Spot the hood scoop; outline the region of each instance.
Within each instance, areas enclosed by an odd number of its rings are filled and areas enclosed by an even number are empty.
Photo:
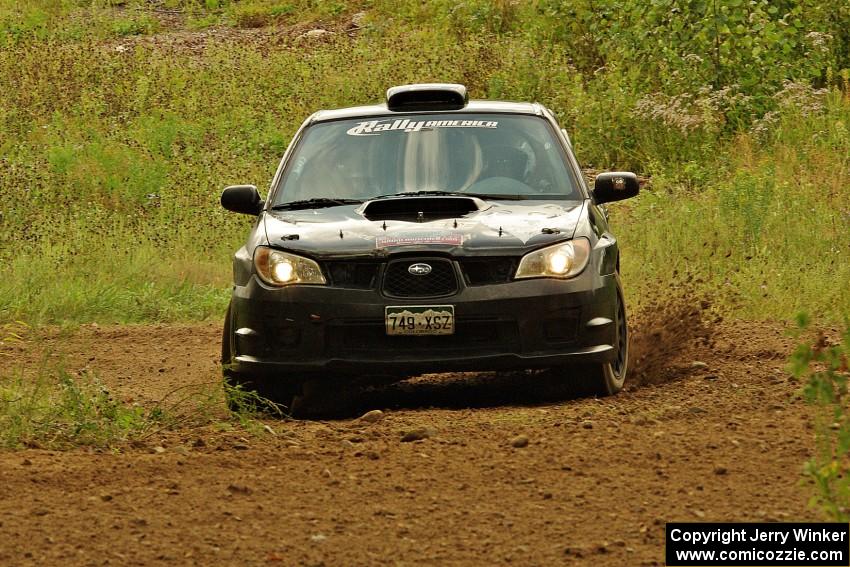
[[[468,197],[440,196],[431,196],[427,197],[394,197],[370,201],[365,204],[359,212],[367,219],[372,221],[391,220],[414,222],[425,222],[443,219],[463,217],[473,212],[479,211],[483,202],[479,199]]]

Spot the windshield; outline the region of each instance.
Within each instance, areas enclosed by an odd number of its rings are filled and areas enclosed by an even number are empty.
[[[308,128],[293,154],[278,184],[273,206],[296,201],[325,198],[366,200],[380,196],[407,192],[428,191],[456,192],[507,198],[578,198],[574,180],[565,163],[565,157],[548,121],[535,116],[495,114],[429,114],[402,118],[380,117],[320,123]]]

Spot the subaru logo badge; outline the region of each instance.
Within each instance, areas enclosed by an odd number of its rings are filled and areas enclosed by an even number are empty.
[[[424,276],[430,274],[433,268],[429,265],[424,263],[417,263],[409,266],[408,268],[408,272],[413,275],[418,276]]]

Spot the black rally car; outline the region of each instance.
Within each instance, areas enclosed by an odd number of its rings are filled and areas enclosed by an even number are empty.
[[[549,110],[537,103],[470,101],[462,85],[428,84],[389,88],[386,104],[316,112],[305,121],[282,158],[265,201],[251,185],[226,187],[220,199],[225,209],[258,217],[245,244],[234,254],[232,299],[224,324],[222,359],[226,380],[286,405],[298,400],[305,382],[313,392],[334,379],[392,381],[427,372],[551,368],[587,394],[608,395],[620,390],[627,373],[628,335],[620,278],[618,245],[601,204],[637,195],[637,176],[624,172],[599,174],[591,191],[586,185],[568,139]]]

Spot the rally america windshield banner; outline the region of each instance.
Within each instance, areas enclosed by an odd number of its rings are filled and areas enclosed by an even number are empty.
[[[439,120],[419,121],[407,119],[397,119],[395,120],[376,120],[361,122],[356,126],[347,130],[347,134],[353,136],[374,136],[389,131],[418,132],[422,130],[431,130],[437,128],[483,128],[494,129],[498,127],[498,121],[470,120]]]

